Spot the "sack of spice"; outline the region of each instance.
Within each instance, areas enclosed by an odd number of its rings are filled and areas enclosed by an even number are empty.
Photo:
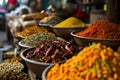
[[[40,13],[32,13],[30,14],[25,14],[20,17],[23,21],[30,21],[34,19],[32,18]]]

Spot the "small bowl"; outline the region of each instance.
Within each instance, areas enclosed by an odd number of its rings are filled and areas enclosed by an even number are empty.
[[[113,40],[111,39],[101,39],[95,38],[91,38],[80,36],[75,35],[76,32],[77,32],[79,31],[74,31],[72,32],[71,33],[72,37],[73,35],[74,41],[80,46],[84,46],[82,47],[89,46],[87,45],[94,43],[92,42],[99,43],[100,43],[107,46],[108,47],[110,47],[116,50],[120,45],[120,39]]]
[[[61,37],[67,39],[71,39],[72,38],[71,33],[73,31],[79,31],[77,30],[81,31],[87,28],[59,28],[52,26],[50,26],[53,30],[55,34],[59,37]]]

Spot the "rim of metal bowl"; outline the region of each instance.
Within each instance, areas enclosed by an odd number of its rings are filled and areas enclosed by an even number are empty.
[[[55,63],[45,63],[39,62],[32,60],[26,58],[23,54],[27,51],[33,48],[31,48],[23,50],[20,54],[20,57],[24,60],[31,63],[41,65],[51,65]]]
[[[34,48],[31,46],[29,46],[22,44],[22,40],[18,42],[18,45],[25,48]]]
[[[104,39],[96,38],[92,38],[81,36],[75,35],[76,32],[80,32],[78,31],[72,31],[71,34],[73,36],[79,38],[92,40],[97,40],[104,41],[102,40],[107,41],[120,41],[120,39]]]
[[[44,26],[42,27],[46,26],[50,26],[50,24],[42,23],[37,24],[40,26]]]
[[[49,66],[45,69],[44,70],[42,74],[42,80],[46,80],[47,75],[48,71],[55,65],[51,65]]]
[[[62,27],[58,28],[60,27],[56,27],[52,25],[50,25],[51,28],[56,29],[84,29],[88,27],[68,27],[66,28]]]

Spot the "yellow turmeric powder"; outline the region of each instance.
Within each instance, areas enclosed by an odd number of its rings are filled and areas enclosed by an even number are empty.
[[[47,79],[45,80],[109,80],[110,78],[114,78],[111,80],[120,80],[120,76],[117,75],[120,75],[120,68],[119,70],[120,64],[120,54],[119,54],[111,49],[111,48],[105,46],[100,44],[100,43],[97,44],[93,44],[89,47],[85,47],[82,51],[77,54],[79,55],[74,56],[70,59],[68,60],[64,63],[60,65],[59,64],[55,64],[55,66],[53,66],[50,70],[47,75]]]
[[[61,22],[56,25],[55,26],[55,27],[60,28],[80,28],[78,27],[82,28],[87,27],[85,23],[84,23],[78,19],[74,17],[70,17],[65,20]]]

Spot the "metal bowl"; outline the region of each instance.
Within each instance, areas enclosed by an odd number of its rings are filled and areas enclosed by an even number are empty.
[[[108,47],[110,47],[116,50],[120,45],[120,39],[114,39],[116,40],[108,39],[101,39],[95,38],[91,38],[80,36],[75,35],[76,32],[78,32],[78,31],[74,31],[70,33],[72,34],[70,35],[72,35],[74,40],[76,43],[77,44],[80,46],[84,46],[82,47],[89,46],[87,45],[94,43],[92,42],[99,43],[100,43],[107,46]]]
[[[59,28],[52,26],[50,26],[53,30],[56,35],[63,38],[67,39],[71,39],[72,38],[71,33],[73,31],[79,31],[77,30],[81,31],[87,28]]]
[[[29,70],[34,73],[37,77],[41,78],[42,73],[45,68],[51,65],[53,65],[53,63],[43,63],[35,61],[28,59],[25,57],[28,51],[34,48],[29,48],[31,49],[25,49],[25,50],[21,52],[20,56],[25,62]]]
[[[42,73],[45,68],[51,65],[54,65],[54,63],[44,63],[36,61],[26,58],[26,54],[31,50],[35,48],[28,48],[30,49],[26,49],[21,52],[20,56],[25,62],[29,70],[35,74],[38,78],[41,78],[42,77]],[[64,62],[64,60],[59,62],[58,63]]]

